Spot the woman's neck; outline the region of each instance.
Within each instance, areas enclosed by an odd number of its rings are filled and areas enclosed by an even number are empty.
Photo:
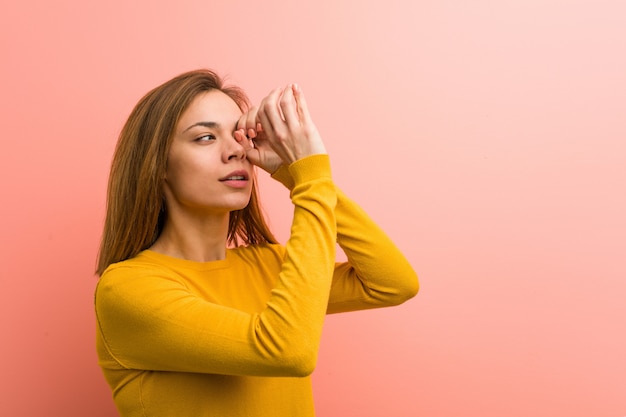
[[[210,215],[205,214],[196,216],[192,215],[169,215],[160,235],[150,249],[159,253],[178,258],[200,262],[205,262],[225,259],[229,220],[229,213]]]

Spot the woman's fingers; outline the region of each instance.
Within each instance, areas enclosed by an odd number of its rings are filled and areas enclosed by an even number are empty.
[[[303,93],[299,85],[293,84],[294,99],[296,103],[300,122],[305,134],[308,138],[308,151],[312,154],[326,154],[326,150],[321,137],[312,119]]]
[[[253,139],[257,137],[256,127],[257,119],[258,108],[254,107],[247,115],[245,132],[246,132],[249,138]]]
[[[280,101],[280,108],[283,114],[286,124],[292,132],[300,127],[300,119],[298,115],[297,106],[294,96],[293,85],[288,85],[283,92]]]
[[[268,138],[274,138],[274,132],[272,124],[265,110],[267,97],[262,102],[259,108],[259,112],[257,114],[257,118],[263,128],[263,130],[266,134]]]
[[[268,144],[284,163],[290,163],[307,156],[315,154],[326,153],[324,145],[318,132],[310,117],[307,105],[302,92],[296,84],[289,84],[283,89],[275,89],[260,103],[256,116],[257,121],[261,123],[263,131],[263,137],[267,139]],[[256,131],[257,135],[262,130],[257,127]]]
[[[284,123],[277,104],[280,97],[283,92],[282,88],[275,89],[264,99],[259,107],[259,115],[264,129],[270,128],[273,134],[276,135],[284,136]],[[266,134],[270,135],[269,130]]]
[[[256,137],[257,133],[256,129],[258,108],[257,107],[253,107],[242,115],[238,121],[237,126],[237,130],[243,130],[244,134],[248,136],[248,138],[252,139]]]
[[[237,142],[242,146],[246,153],[247,153],[254,149],[254,147],[252,141],[247,137],[243,128],[239,129],[234,132],[234,137]]]
[[[298,84],[293,84],[293,88],[292,88],[295,101],[297,106],[298,116],[302,124],[312,124],[312,122],[306,101],[301,89]]]

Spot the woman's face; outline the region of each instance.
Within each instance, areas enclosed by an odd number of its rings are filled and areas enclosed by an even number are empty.
[[[198,95],[182,115],[175,129],[173,140],[168,156],[165,184],[165,193],[168,209],[209,214],[221,214],[244,208],[248,203],[251,195],[253,167],[247,159],[243,147],[236,142],[233,135],[238,120],[242,113],[236,103],[222,91],[212,90]]]

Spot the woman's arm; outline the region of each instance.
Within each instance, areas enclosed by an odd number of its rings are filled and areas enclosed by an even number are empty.
[[[416,295],[419,288],[417,275],[406,258],[386,234],[358,205],[337,188],[337,204],[335,213],[337,222],[337,242],[345,252],[348,262],[336,264],[328,308],[328,314],[396,305],[400,304]],[[289,188],[293,188],[293,180],[285,167],[281,167],[271,176]]]
[[[417,294],[419,287],[417,275],[408,261],[398,248],[381,228],[353,201],[342,192],[337,190],[338,197],[336,210],[337,228],[337,242],[346,255],[348,262],[336,265],[328,308],[328,313],[335,313],[396,305],[403,303]]]

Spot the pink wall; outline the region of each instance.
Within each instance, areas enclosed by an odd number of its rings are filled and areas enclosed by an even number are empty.
[[[319,416],[621,417],[626,415],[626,121],[626,6],[619,0],[397,1],[353,1],[319,0],[303,6],[287,0],[207,2],[41,0],[4,6],[0,14],[2,142],[0,154],[0,356],[2,360],[0,403],[1,416],[113,416],[117,414],[96,364],[92,304],[94,260],[102,222],[107,172],[117,133],[135,101],[150,88],[182,71],[207,66],[227,74],[258,100],[273,87],[293,81],[301,83],[332,157],[336,181],[371,213],[407,253],[421,277],[422,291],[418,297],[400,308],[329,317],[314,382]],[[289,204],[281,188],[264,181],[265,203],[280,234],[285,237]]]

